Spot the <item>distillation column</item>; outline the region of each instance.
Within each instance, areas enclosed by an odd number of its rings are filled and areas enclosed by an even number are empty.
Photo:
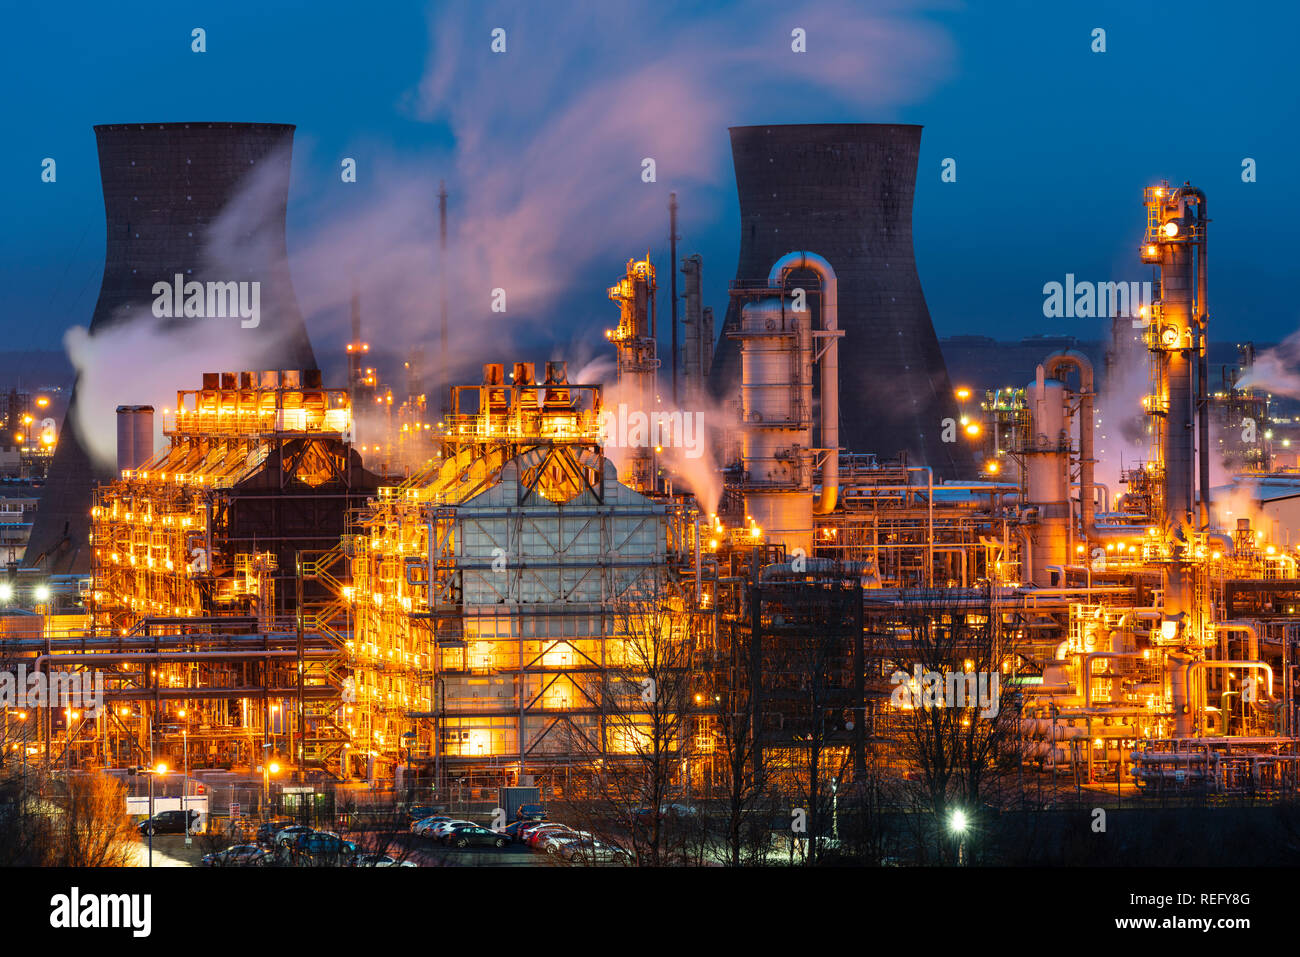
[[[1174,558],[1165,568],[1165,615],[1188,626],[1181,616],[1194,611],[1193,569],[1185,562],[1198,522],[1195,488],[1198,398],[1205,387],[1204,379],[1197,381],[1196,367],[1206,346],[1205,261],[1206,216],[1204,194],[1188,185],[1172,189],[1167,183],[1144,189],[1147,223],[1141,259],[1160,268],[1159,291],[1148,333],[1148,345],[1153,355],[1156,391],[1151,412],[1158,426],[1158,451],[1163,482],[1162,522],[1174,545]],[[1202,499],[1208,499],[1208,466],[1201,471]],[[1203,425],[1206,410],[1200,402]],[[1203,448],[1203,458],[1208,464],[1207,450]]]
[[[642,261],[628,260],[625,277],[607,290],[610,300],[618,303],[620,310],[619,326],[607,334],[617,351],[618,401],[626,405],[628,416],[643,416],[642,421],[656,422],[659,410],[655,376],[659,366],[652,326],[653,298],[656,287],[655,270],[648,257]],[[629,442],[624,467],[620,469],[620,479],[630,487],[642,493],[655,491],[655,460],[652,436],[647,434]]]
[[[1024,439],[1020,451],[1024,458],[1026,479],[1026,500],[1033,514],[1026,531],[1027,538],[1023,573],[1026,580],[1042,586],[1058,584],[1051,581],[1052,566],[1061,567],[1067,562],[1071,518],[1069,470],[1070,440],[1066,411],[1066,386],[1061,380],[1047,377],[1044,367],[1039,365],[1036,379],[1026,387],[1026,403],[1031,414],[1030,433]]]

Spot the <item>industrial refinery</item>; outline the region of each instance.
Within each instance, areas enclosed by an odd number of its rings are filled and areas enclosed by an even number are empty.
[[[1208,199],[1193,185],[1145,185],[1133,248],[1159,291],[1131,340],[1146,358],[1151,386],[1138,408],[1150,444],[1111,489],[1098,481],[1098,379],[1089,357],[1069,348],[1043,355],[1023,383],[961,416],[971,394],[950,384],[911,264],[909,202],[861,211],[858,230],[879,223],[898,245],[887,285],[849,227],[778,214],[753,173],[800,160],[826,168],[826,194],[868,195],[880,172],[857,157],[887,156],[895,186],[916,161],[917,127],[843,125],[733,130],[743,221],[783,223],[779,230],[749,230],[716,348],[697,254],[668,265],[633,257],[609,289],[612,381],[573,382],[563,357],[538,363],[484,353],[481,379],[398,401],[376,381],[354,293],[347,382],[323,382],[302,326],[265,352],[276,368],[213,371],[177,386],[171,408],[124,403],[117,408],[117,475],[91,486],[72,429],[59,444],[19,583],[54,580],[59,592],[5,615],[6,666],[103,672],[104,707],[54,713],[23,739],[31,761],[70,769],[121,768],[165,759],[232,787],[275,760],[295,784],[349,788],[547,787],[581,796],[605,765],[634,763],[648,745],[677,755],[667,788],[702,795],[721,785],[739,733],[717,708],[723,692],[752,712],[745,734],[758,780],[782,780],[820,761],[835,779],[909,773],[913,711],[948,707],[966,723],[983,721],[993,757],[1049,781],[1162,793],[1292,792],[1297,787],[1293,692],[1297,558],[1286,530],[1214,507],[1210,478]],[[236,124],[99,128],[107,196],[132,168],[180,162],[203,141],[221,141],[233,163],[286,142],[290,128]],[[663,267],[683,275],[682,348],[661,360],[656,325]],[[111,248],[101,309],[108,315],[125,264],[170,247],[144,236]],[[905,373],[889,398],[861,387],[864,351]],[[708,454],[688,459],[682,439],[699,417]],[[810,703],[788,679],[815,666],[821,686]],[[218,197],[230,174],[214,169],[200,194]],[[948,660],[922,635],[949,629]],[[645,681],[673,691],[642,700]],[[659,740],[666,705],[673,730]]]
[[[1139,143],[1125,156],[1107,127],[1089,141],[1051,111],[1131,73],[1128,12],[1065,57],[1063,24],[1014,37],[1043,83],[1007,85],[949,52],[941,24],[973,13],[765,13],[782,43],[741,39],[721,71],[697,40],[647,6],[622,50],[529,47],[555,26],[503,16],[461,51],[479,13],[435,11],[425,76],[382,95],[400,105],[402,129],[333,129],[334,116],[380,114],[373,101],[334,95],[314,65],[286,79],[272,62],[247,96],[181,106],[157,93],[77,115],[78,154],[51,136],[40,199],[58,223],[57,282],[21,295],[0,369],[0,866],[511,867],[946,868],[969,888],[970,868],[1296,864],[1300,858],[1300,343],[1274,304],[1284,255],[1253,204],[1266,194],[1269,222],[1289,199],[1260,144],[1224,173],[1203,145],[1229,136],[1212,90],[1185,147]],[[1125,904],[1090,878],[1083,904],[1109,919],[1194,888],[1124,885]],[[679,16],[715,38],[747,18],[723,2]],[[189,54],[207,68],[239,37],[196,26]],[[403,63],[416,23],[356,37]],[[1045,160],[1019,129],[1028,115],[1076,152]],[[973,99],[1016,104],[970,134]],[[1051,931],[1074,892],[1052,883]],[[949,72],[981,79],[977,94],[944,87]],[[594,12],[601,37],[625,24]]]

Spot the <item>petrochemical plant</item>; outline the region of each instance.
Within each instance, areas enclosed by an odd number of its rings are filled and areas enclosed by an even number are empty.
[[[10,757],[54,769],[122,768],[158,760],[260,782],[274,762],[283,781],[381,787],[536,784],[570,791],[652,747],[672,757],[674,786],[701,796],[726,775],[743,713],[744,765],[844,784],[878,773],[908,778],[916,715],[941,713],[988,741],[1000,766],[1074,785],[1217,794],[1296,790],[1300,530],[1211,494],[1213,417],[1223,411],[1210,390],[1207,197],[1192,185],[1147,184],[1133,257],[1152,269],[1153,300],[1138,319],[1116,318],[1116,340],[1144,357],[1150,387],[1125,410],[1149,438],[1147,458],[1115,469],[1124,490],[1098,480],[1103,383],[1086,354],[1068,349],[1045,353],[1017,387],[979,398],[949,379],[916,273],[910,224],[921,128],[862,124],[733,128],[731,135],[740,200],[740,261],[719,330],[703,301],[701,257],[673,255],[673,351],[660,357],[664,295],[651,257],[612,264],[607,348],[617,379],[577,382],[563,355],[535,362],[484,353],[481,379],[425,393],[418,375],[395,397],[369,365],[355,302],[346,383],[324,382],[288,281],[284,232],[292,126],[198,123],[97,127],[108,224],[108,262],[92,329],[151,299],[152,279],[182,273],[250,167],[263,177],[266,223],[260,256],[229,279],[261,281],[281,305],[262,329],[264,364],[175,382],[176,403],[160,413],[121,381],[115,474],[97,474],[78,429],[74,394],[23,561],[0,612],[0,668],[102,674],[104,707],[5,714]],[[1256,458],[1236,457],[1237,482],[1290,482]]]

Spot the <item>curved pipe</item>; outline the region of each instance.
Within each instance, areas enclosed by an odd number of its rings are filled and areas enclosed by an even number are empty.
[[[1262,661],[1213,661],[1200,660],[1191,663],[1186,672],[1184,682],[1185,696],[1183,708],[1183,713],[1188,713],[1190,708],[1192,685],[1192,679],[1197,670],[1204,668],[1213,668],[1224,669],[1238,667],[1244,669],[1263,670],[1266,676],[1268,697],[1273,699],[1273,671],[1270,665]]]
[[[815,272],[822,282],[821,303],[821,323],[827,339],[826,351],[821,360],[821,444],[828,450],[822,468],[822,491],[814,506],[814,513],[821,515],[828,514],[834,510],[839,494],[838,405],[838,282],[834,269],[825,258],[811,252],[798,251],[785,254],[771,268],[768,279],[769,288],[783,289],[786,276],[791,270],[803,268]]]
[[[1253,660],[1259,658],[1259,640],[1258,633],[1253,625],[1242,622],[1221,622],[1214,625],[1215,630],[1228,633],[1243,632],[1248,635],[1248,657]]]

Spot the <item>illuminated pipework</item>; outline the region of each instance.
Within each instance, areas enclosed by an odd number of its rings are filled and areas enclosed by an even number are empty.
[[[648,256],[643,261],[629,260],[624,277],[608,289],[609,299],[620,306],[620,320],[617,328],[607,332],[607,338],[616,346],[619,401],[634,413],[651,416],[659,409],[655,375],[659,367],[654,336],[654,296],[656,288],[655,269]],[[630,448],[621,479],[639,492],[653,492],[656,487],[654,448],[647,440]]]
[[[1167,183],[1144,189],[1147,218],[1141,259],[1160,268],[1159,292],[1146,333],[1155,366],[1155,407],[1148,410],[1157,422],[1159,461],[1165,476],[1163,518],[1171,527],[1181,530],[1208,524],[1205,508],[1197,516],[1194,451],[1198,440],[1197,414],[1200,409],[1202,456],[1209,454],[1205,444],[1205,356],[1208,315],[1206,301],[1206,207],[1204,193],[1189,186],[1171,188]],[[1202,473],[1203,487],[1208,478]]]
[[[318,369],[231,373],[204,373],[202,390],[178,390],[175,413],[164,412],[164,434],[172,438],[172,444],[188,439],[228,438],[244,441],[256,441],[263,437],[304,435],[340,437],[351,430],[352,420],[348,389],[322,389]],[[190,471],[186,469],[171,469],[173,473]]]

